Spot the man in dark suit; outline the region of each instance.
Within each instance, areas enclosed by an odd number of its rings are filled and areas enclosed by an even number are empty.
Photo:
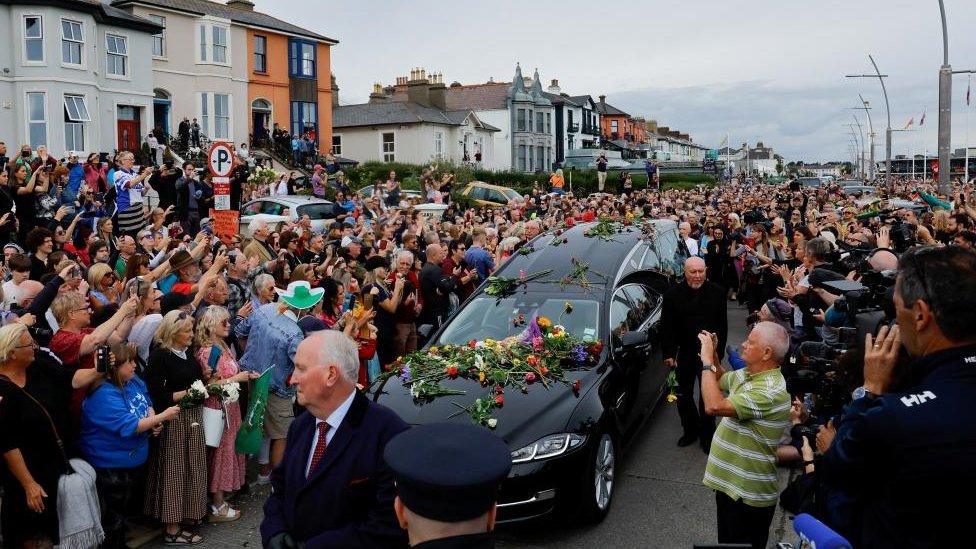
[[[698,335],[703,330],[717,334],[719,339],[717,349],[720,360],[724,355],[727,337],[727,303],[724,289],[717,284],[707,281],[705,262],[701,258],[693,257],[687,260],[684,267],[685,281],[667,291],[663,298],[661,323],[662,327],[663,354],[666,365],[677,369],[678,391],[678,410],[683,429],[683,435],[678,442],[678,446],[687,446],[698,440],[707,455],[715,428],[715,419],[704,413],[704,405],[700,398],[697,409],[694,402],[694,391],[696,379],[700,385],[702,364],[699,354],[700,346]]]
[[[261,532],[264,546],[273,549],[366,548],[407,547],[407,539],[397,522],[393,505],[396,494],[393,474],[382,457],[388,441],[409,427],[388,408],[371,401],[355,388],[359,368],[358,351],[355,343],[339,331],[323,331],[312,334],[300,344],[295,356],[295,368],[290,383],[296,387],[298,401],[307,411],[294,421],[289,428],[284,460],[271,473],[272,493],[265,504]]]

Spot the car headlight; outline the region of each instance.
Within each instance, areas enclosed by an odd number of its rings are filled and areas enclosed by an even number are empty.
[[[574,434],[561,433],[546,436],[533,443],[511,452],[512,463],[520,463],[541,460],[561,455],[580,447],[585,441],[585,436]]]

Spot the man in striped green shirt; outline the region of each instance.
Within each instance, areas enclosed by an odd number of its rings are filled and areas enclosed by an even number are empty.
[[[789,423],[790,399],[785,382],[779,367],[788,350],[789,336],[784,328],[772,322],[760,322],[755,326],[742,346],[742,356],[747,366],[737,371],[723,373],[716,354],[715,336],[706,332],[700,334],[703,368],[701,390],[706,414],[723,417],[713,437],[703,483],[716,492],[719,543],[750,543],[755,549],[765,549],[768,538],[768,530],[774,514],[779,490],[776,471],[776,451],[781,437]]]

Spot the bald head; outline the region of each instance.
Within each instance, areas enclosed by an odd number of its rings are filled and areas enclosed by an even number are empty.
[[[706,279],[706,266],[704,260],[698,256],[687,258],[684,267],[685,278],[689,287],[696,289],[701,288]]]
[[[31,301],[44,287],[44,285],[38,281],[32,280],[26,280],[18,286],[21,293],[19,304],[23,307],[27,307]]]
[[[439,244],[429,244],[426,248],[426,254],[428,262],[434,264],[439,265],[446,257],[445,248]]]

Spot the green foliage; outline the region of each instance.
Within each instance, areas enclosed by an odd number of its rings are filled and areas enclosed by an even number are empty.
[[[468,165],[455,165],[447,163],[424,165],[397,163],[366,162],[344,172],[350,184],[355,189],[372,184],[377,180],[386,181],[390,170],[396,171],[404,189],[420,190],[419,177],[424,170],[434,165],[434,174],[449,172],[455,173],[458,191],[471,181],[480,181],[513,189],[524,195],[530,194],[533,188],[549,189],[549,173],[527,173],[511,171],[493,171],[472,167]],[[688,189],[700,184],[711,185],[717,184],[714,175],[702,173],[665,173],[660,176],[660,182],[663,188]],[[598,179],[596,170],[566,170],[564,174],[567,190],[571,184],[574,194],[589,194],[598,190]],[[620,172],[612,172],[608,175],[605,187],[606,192],[619,193],[622,181]],[[642,172],[631,172],[634,189],[642,189],[647,187],[647,176]]]

